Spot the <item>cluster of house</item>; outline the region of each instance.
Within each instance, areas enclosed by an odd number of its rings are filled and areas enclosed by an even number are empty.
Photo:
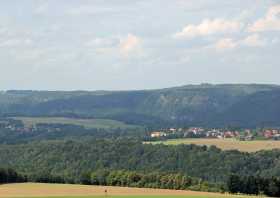
[[[264,130],[263,131],[263,136],[268,139],[280,139],[280,130],[276,129],[266,129]]]
[[[13,124],[8,124],[10,123],[5,124],[1,123],[0,125],[0,129],[1,128],[7,129],[11,131],[22,132],[31,132],[35,130],[35,128],[31,127],[18,126]]]
[[[187,137],[191,135],[194,136],[198,136],[212,138],[232,138],[236,137],[240,135],[239,131],[233,131],[218,129],[210,129],[208,130],[204,128],[200,127],[189,127],[191,128],[183,129],[184,128],[174,129],[176,128],[165,129],[158,131],[151,132],[151,137],[165,137],[174,134],[180,134],[184,136],[182,137]]]
[[[242,140],[253,140],[254,136],[251,130],[250,129],[246,129],[241,132],[242,131],[237,130],[233,130],[215,129],[211,129],[206,132],[206,137],[211,138],[217,138],[221,139],[228,138],[234,138]]]
[[[8,129],[9,130],[14,131],[18,131],[22,129],[22,127],[20,127],[14,124],[9,122],[10,121],[6,121],[0,120],[0,128]]]
[[[175,135],[176,135],[176,137],[184,138],[188,137],[205,138],[216,138],[220,139],[231,138],[235,138],[241,140],[247,141],[252,140],[257,137],[262,137],[266,139],[275,139],[280,140],[280,130],[278,129],[265,129],[257,130],[245,129],[239,130],[217,129],[208,129],[201,127],[192,127],[185,129],[181,128],[177,129],[173,128],[160,130],[158,131],[151,132],[150,137],[154,138],[165,137],[171,137]]]
[[[56,131],[60,131],[61,129],[57,127],[50,126],[44,125],[28,125],[28,126],[21,124],[20,125],[7,121],[1,121],[0,119],[0,130],[1,128],[6,129],[12,131],[18,132],[21,133],[25,133],[34,132],[40,130],[44,130],[48,132]]]

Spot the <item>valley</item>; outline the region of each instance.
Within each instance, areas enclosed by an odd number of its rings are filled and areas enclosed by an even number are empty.
[[[105,186],[113,186],[107,187],[114,197],[130,196],[134,197],[167,196],[205,197],[231,197],[232,195],[218,193],[223,192],[265,195],[272,196],[280,194],[280,170],[278,164],[280,157],[280,123],[277,103],[280,90],[279,86],[271,85],[233,85],[227,84],[221,85],[201,84],[155,90],[125,91],[70,92],[26,91],[8,91],[0,93],[0,176],[1,190],[11,197],[18,197],[18,194],[7,194],[10,188],[12,193],[20,193],[27,196],[40,197],[46,194],[50,196],[101,196]],[[45,189],[53,189],[48,194]],[[23,184],[5,184],[23,182]],[[262,104],[263,109],[257,108]]]
[[[0,198],[239,198],[280,197],[280,63],[279,59],[280,45],[280,0],[85,0],[0,0],[0,194]]]

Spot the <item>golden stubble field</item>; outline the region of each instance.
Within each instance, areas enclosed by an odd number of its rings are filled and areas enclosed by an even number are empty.
[[[162,197],[160,196],[169,197],[200,197],[198,198],[205,197],[221,198],[224,197],[247,197],[245,196],[232,196],[228,194],[224,194],[203,192],[188,191],[174,190],[152,189],[138,188],[116,187],[93,186],[81,185],[59,184],[50,184],[28,183],[21,184],[10,184],[0,185],[0,198],[12,198],[23,197],[27,198],[38,197],[77,197],[90,196],[105,197],[105,188],[107,191],[107,197],[131,197],[135,196],[140,197]]]
[[[164,141],[153,142],[153,144],[164,143],[162,144],[170,145],[189,144],[204,145],[209,146],[214,145],[223,150],[236,150],[248,152],[254,152],[262,150],[265,150],[280,149],[280,141],[266,140],[243,141],[241,141],[233,139],[215,139],[197,138],[194,138],[190,139],[175,139]]]

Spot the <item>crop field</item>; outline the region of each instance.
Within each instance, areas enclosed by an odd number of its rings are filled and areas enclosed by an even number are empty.
[[[15,198],[19,197],[30,198],[42,197],[63,198],[79,198],[83,197],[88,198],[90,197],[95,198],[107,197],[118,198],[158,198],[162,197],[169,198],[174,198],[178,197],[183,198],[203,198],[210,197],[214,198],[237,197],[244,198],[250,196],[235,196],[227,194],[211,193],[203,192],[187,191],[173,190],[151,189],[130,188],[122,187],[115,187],[93,186],[80,185],[58,184],[43,184],[27,183],[22,184],[12,184],[0,185],[0,198]],[[105,190],[108,192],[105,195]]]
[[[204,145],[209,146],[214,145],[223,150],[230,150],[234,149],[247,152],[255,152],[261,150],[265,150],[280,149],[280,141],[266,140],[245,141],[241,141],[233,139],[214,139],[198,138],[194,138],[192,139],[175,139],[164,141],[153,142],[153,144],[164,143],[162,144],[170,145],[189,144]]]
[[[57,117],[13,117],[13,119],[20,120],[24,123],[25,127],[30,127],[40,123],[45,124],[69,124],[82,126],[89,129],[90,128],[134,128],[138,126],[133,125],[129,125],[119,121],[106,119],[77,119],[73,118]]]

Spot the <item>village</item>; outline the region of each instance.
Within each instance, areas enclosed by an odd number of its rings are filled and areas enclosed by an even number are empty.
[[[153,139],[165,139],[188,138],[204,138],[215,139],[213,138],[220,139],[233,138],[241,141],[262,140],[280,140],[280,129],[276,128],[248,129],[231,130],[224,128],[211,128],[211,129],[200,127],[191,127],[187,128],[174,128],[164,129],[156,131],[154,131],[150,133],[150,137]]]
[[[172,139],[189,138],[198,138],[221,139],[228,139],[230,138],[242,141],[263,140],[280,140],[280,128],[269,128],[243,129],[215,128],[193,127],[186,128],[168,128],[160,129],[148,132],[147,137],[152,140]],[[65,126],[57,124],[38,124],[26,126],[19,120],[9,119],[0,120],[0,129],[3,129],[20,133],[30,133],[38,131],[55,132],[59,132]]]
[[[66,126],[67,125],[61,124],[48,124],[42,123],[30,125],[25,125],[22,121],[13,119],[3,119],[1,120],[0,121],[0,129],[20,133],[18,134],[22,134],[33,133],[38,131],[53,132],[59,132],[63,129],[62,128]]]

